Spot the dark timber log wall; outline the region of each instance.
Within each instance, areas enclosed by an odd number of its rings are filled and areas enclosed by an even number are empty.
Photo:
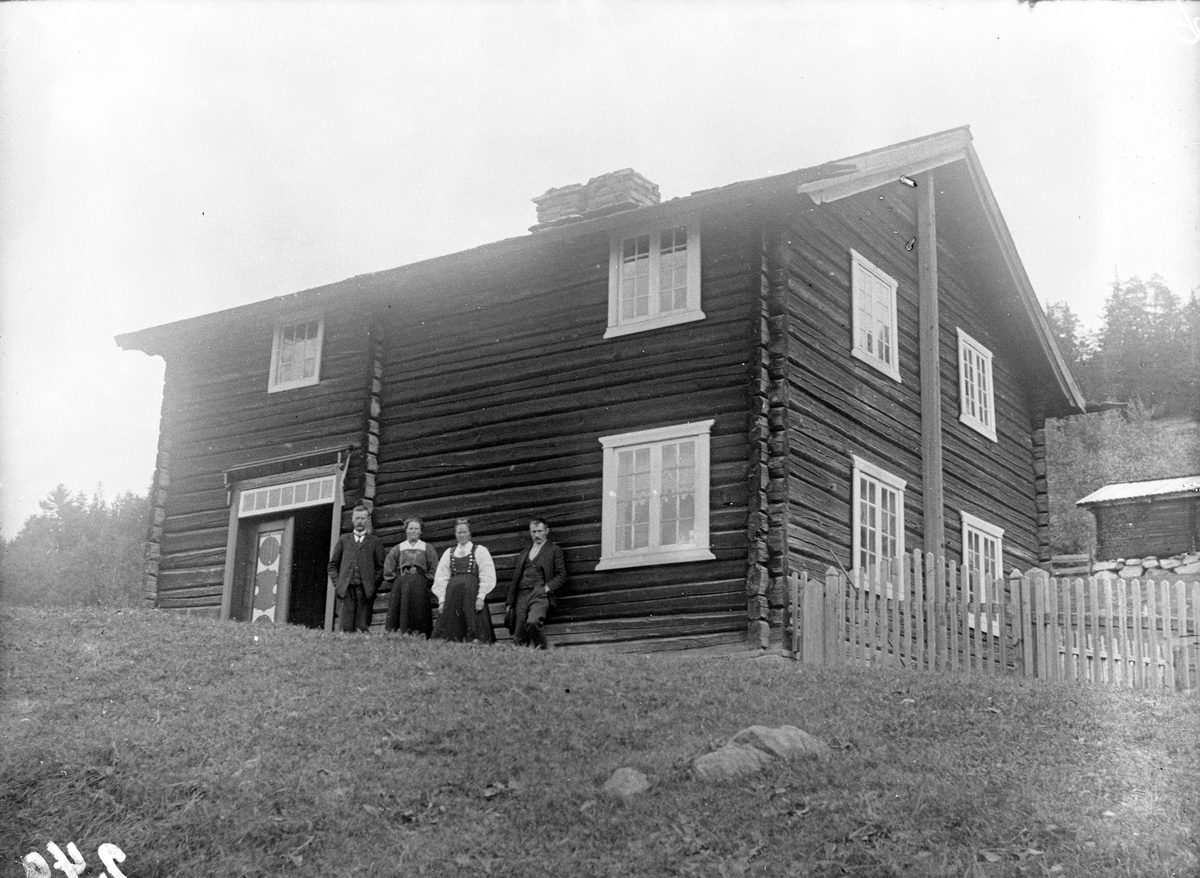
[[[1147,499],[1092,507],[1097,522],[1097,557],[1106,560],[1121,558],[1167,557],[1200,550],[1200,498]]]
[[[793,567],[818,574],[834,563],[851,566],[852,454],[857,454],[906,480],[905,513],[906,547],[911,549],[923,543],[917,249],[904,246],[916,236],[916,208],[910,189],[886,187],[824,205],[808,205],[793,213],[788,251],[792,276],[789,318],[790,510],[789,541]],[[985,312],[998,291],[967,280],[968,273],[944,245],[939,247],[940,345],[947,552],[961,559],[961,509],[1004,527],[1005,568],[1033,566],[1038,560],[1037,512],[1034,493],[1032,421],[1012,341],[983,327],[1003,325],[1009,318]],[[851,356],[851,247],[898,281],[898,336],[900,383]],[[959,422],[957,332],[958,325],[992,350],[999,443],[994,443]]]
[[[427,538],[441,550],[451,544],[454,518],[470,517],[476,541],[486,545],[496,559],[500,584],[492,600],[502,600],[517,553],[528,542],[527,521],[532,514],[548,518],[554,540],[564,547],[570,581],[552,618],[561,644],[688,636],[695,645],[744,642],[747,622],[747,536],[750,386],[758,364],[750,361],[759,344],[760,247],[750,219],[706,219],[701,231],[703,320],[606,340],[609,245],[607,235],[593,235],[545,248],[516,266],[512,262],[385,305],[386,339],[376,526],[389,545],[400,539],[404,516],[422,515]],[[710,489],[710,541],[716,560],[596,572],[601,540],[602,436],[714,418],[711,434]]]
[[[170,486],[163,529],[158,575],[158,607],[220,612],[230,514],[224,474],[230,468],[294,453],[337,446],[358,446],[364,433],[364,395],[372,353],[364,318],[351,316],[348,310],[326,310],[320,384],[272,394],[267,394],[275,311],[264,308],[260,318],[231,323],[224,332],[206,332],[204,346],[177,350],[168,355],[171,392],[164,404],[163,422],[170,435]],[[346,485],[362,486],[364,459],[360,449],[352,455]],[[348,489],[346,500],[350,507],[359,499]]]

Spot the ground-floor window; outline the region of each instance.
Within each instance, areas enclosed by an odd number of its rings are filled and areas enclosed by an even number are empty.
[[[710,420],[601,437],[603,457],[602,554],[597,570],[713,559],[709,544],[709,462]]]
[[[904,494],[906,482],[888,471],[855,455],[853,459],[853,498],[852,502],[853,560],[856,571],[870,583],[890,583],[890,572],[897,564],[902,562],[904,554]],[[897,598],[903,598],[903,590],[895,589]],[[890,598],[893,591],[889,584],[886,589]]]

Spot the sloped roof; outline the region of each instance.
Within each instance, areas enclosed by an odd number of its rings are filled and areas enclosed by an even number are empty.
[[[912,186],[912,177],[955,162],[964,161],[971,188],[1000,253],[1004,274],[1032,330],[1038,349],[1049,366],[1059,396],[1068,411],[1085,411],[1086,403],[1057,344],[972,145],[969,127],[962,126],[812,167],[700,191],[684,197],[629,211],[570,223],[387,270],[357,276],[289,295],[120,335],[115,339],[121,348],[164,354],[175,337],[217,325],[221,318],[246,313],[314,306],[329,298],[415,290],[423,279],[442,278],[456,270],[470,271],[495,260],[528,253],[548,243],[600,232],[627,223],[632,212],[647,223],[724,204],[771,199],[792,193],[807,195],[818,205],[854,195],[906,177]]]
[[[1191,495],[1200,496],[1200,475],[1193,475],[1165,479],[1109,484],[1075,502],[1079,506],[1101,505],[1126,501],[1158,499],[1168,499]]]

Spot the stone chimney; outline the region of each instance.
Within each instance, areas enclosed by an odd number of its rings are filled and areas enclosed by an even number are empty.
[[[660,203],[659,187],[631,168],[627,168],[591,178],[586,185],[576,184],[551,189],[542,195],[532,199],[536,205],[538,223],[529,230],[537,231],[573,222]]]

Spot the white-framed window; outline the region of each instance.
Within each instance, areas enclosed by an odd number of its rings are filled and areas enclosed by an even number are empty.
[[[700,298],[700,237],[698,223],[694,220],[666,227],[644,228],[634,233],[625,231],[612,234],[610,248],[608,327],[604,337],[609,338],[704,319]]]
[[[337,488],[337,477],[333,475],[290,482],[253,489],[245,489],[241,492],[238,507],[238,518],[278,512],[292,509],[332,503]]]
[[[890,572],[894,563],[904,561],[904,496],[906,481],[854,454],[853,459],[853,486],[852,495],[853,561],[856,572],[867,578],[867,583],[886,582],[886,597],[904,598],[903,589],[893,589]]]
[[[960,388],[960,421],[993,441],[997,441],[992,375],[992,352],[960,328],[957,330]]]
[[[897,327],[897,281],[876,266],[861,254],[851,249],[852,320],[852,355],[899,382]]]
[[[710,420],[602,437],[603,459],[602,549],[598,570],[714,559],[709,544],[709,474]]]
[[[960,514],[962,523],[963,566],[969,575],[972,592],[978,588],[980,602],[997,599],[989,596],[992,584],[1003,577],[1003,529],[962,510]],[[988,626],[987,612],[983,612],[985,626],[995,635],[999,635],[999,619],[993,618]],[[973,611],[968,613],[970,626],[976,625]]]
[[[274,333],[268,389],[270,393],[314,385],[319,382],[323,340],[323,314],[310,314],[278,323]]]

